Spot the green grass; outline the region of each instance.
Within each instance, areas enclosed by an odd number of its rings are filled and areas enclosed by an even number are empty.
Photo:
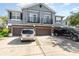
[[[2,38],[1,36],[0,40],[4,40],[3,36]]]
[[[3,37],[1,37],[0,35],[0,40],[9,39],[6,37],[1,36]]]

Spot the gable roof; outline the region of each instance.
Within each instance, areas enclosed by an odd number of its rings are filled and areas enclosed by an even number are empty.
[[[23,12],[21,10],[15,9],[7,9],[8,12]]]
[[[41,4],[44,6],[52,12],[57,13],[55,11],[45,4],[43,3],[32,3],[34,4],[29,4],[25,5],[22,9],[29,8],[36,5]]]

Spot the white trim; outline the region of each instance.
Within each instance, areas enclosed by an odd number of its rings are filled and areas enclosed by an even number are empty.
[[[49,26],[53,27],[54,26],[50,24],[46,24],[34,23],[28,23],[26,24],[14,24],[11,26],[23,25],[24,26],[28,25],[29,26]]]
[[[10,19],[13,21],[21,21],[21,19]]]
[[[8,26],[12,26],[12,23],[8,23]]]
[[[28,12],[34,12],[38,13],[40,11],[34,10],[28,10]]]
[[[42,13],[47,15],[51,15],[51,12],[43,12],[42,10]]]

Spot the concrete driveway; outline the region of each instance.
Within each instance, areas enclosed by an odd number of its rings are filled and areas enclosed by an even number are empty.
[[[79,42],[75,42],[71,40],[63,38],[64,37],[60,37],[56,38],[58,37],[44,36],[36,36],[36,40],[32,42],[21,42],[19,37],[11,37],[5,38],[5,39],[0,41],[0,57],[1,55],[4,56],[61,56],[59,55],[63,56],[61,55],[65,56],[68,56],[77,55],[75,56],[79,55]],[[63,41],[64,39],[65,43],[64,41],[63,44],[57,44],[59,45],[53,46],[53,43],[51,43],[55,40],[57,40],[59,43],[62,43],[60,42],[58,41]]]
[[[42,55],[43,55],[43,54],[39,47],[37,46],[35,41],[31,42],[21,42],[19,37],[10,37],[1,41],[0,42],[0,55],[7,56],[22,56],[20,55],[24,56],[28,55],[26,56],[30,55],[28,56],[34,55],[32,56],[37,55],[35,56],[39,55],[37,56]]]
[[[40,45],[44,52],[44,53],[46,56],[79,56],[79,42],[75,42],[69,39],[67,39],[62,37],[50,37],[50,36],[45,36],[45,37],[43,36],[42,37],[38,37],[38,41],[39,41]],[[59,41],[60,44],[56,45],[56,46],[53,46],[52,42],[55,40]],[[60,42],[61,40],[62,42]],[[64,42],[63,41],[64,41]],[[63,44],[62,44],[63,43]]]

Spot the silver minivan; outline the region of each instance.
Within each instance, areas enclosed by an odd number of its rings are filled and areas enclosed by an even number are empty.
[[[35,30],[33,29],[23,29],[21,32],[21,41],[30,40],[35,40]]]

